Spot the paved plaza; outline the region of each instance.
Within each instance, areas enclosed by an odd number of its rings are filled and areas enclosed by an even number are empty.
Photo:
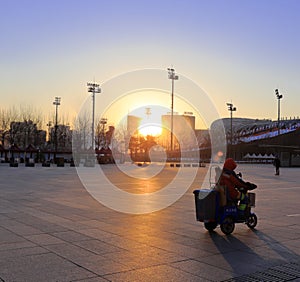
[[[98,202],[86,191],[79,178],[74,167],[26,167],[21,165],[15,168],[0,164],[0,281],[86,281],[90,282],[105,281],[300,281],[300,168],[281,168],[281,176],[275,176],[273,165],[241,164],[237,170],[243,172],[243,178],[257,184],[255,212],[259,218],[256,230],[250,230],[245,224],[237,224],[233,233],[227,236],[222,233],[219,227],[212,233],[205,230],[202,223],[196,221],[193,190],[199,188],[208,169],[200,166],[196,178],[188,190],[176,203],[162,210],[143,215],[122,213],[108,208]],[[167,166],[159,178],[137,180],[133,177],[123,177],[112,164],[102,167],[109,178],[122,184],[125,191],[136,193],[151,192],[161,188],[161,184],[170,181],[179,168]],[[131,164],[123,164],[132,167],[136,174],[143,173],[144,167]],[[192,169],[186,166],[185,170]]]

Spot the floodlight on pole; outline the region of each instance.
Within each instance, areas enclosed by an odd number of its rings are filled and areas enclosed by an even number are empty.
[[[55,122],[54,139],[55,150],[54,155],[54,161],[56,164],[57,145],[58,147],[57,137],[58,121],[58,106],[60,105],[61,99],[60,97],[55,97],[55,99],[53,103],[53,106],[54,104],[56,109],[55,118]]]
[[[280,101],[283,97],[283,95],[279,93],[279,90],[277,89],[275,89],[275,94],[278,100],[278,120],[277,125],[278,131],[278,135],[280,135]]]
[[[92,149],[94,149],[95,137],[95,129],[94,125],[95,115],[95,94],[97,93],[101,93],[100,85],[94,82],[95,83],[87,83],[88,88],[88,92],[92,93],[92,129],[92,135],[91,133],[92,141]]]
[[[231,103],[227,103],[228,110],[230,111],[230,143],[232,146],[233,142],[233,112],[237,110],[237,108],[233,106],[233,104]]]
[[[178,80],[179,79],[178,75],[175,74],[175,69],[171,68],[168,68],[168,78],[172,80],[171,97],[171,125],[170,148],[171,152],[173,149],[173,125],[174,107],[174,80]]]

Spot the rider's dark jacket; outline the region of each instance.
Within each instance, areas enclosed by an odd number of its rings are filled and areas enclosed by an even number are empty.
[[[222,185],[226,186],[228,190],[230,198],[234,200],[239,199],[239,198],[241,194],[240,193],[236,188],[247,188],[248,186],[242,179],[238,177],[234,171],[234,170],[237,166],[236,162],[231,158],[229,158],[225,161],[219,183]]]

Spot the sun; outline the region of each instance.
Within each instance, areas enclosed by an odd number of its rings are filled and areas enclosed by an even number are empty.
[[[162,131],[162,130],[161,126],[152,124],[147,124],[140,126],[138,130],[141,135],[146,136],[151,136],[155,137],[161,135]]]

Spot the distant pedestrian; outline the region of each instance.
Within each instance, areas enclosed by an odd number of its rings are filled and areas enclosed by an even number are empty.
[[[280,160],[278,156],[276,156],[274,160],[273,164],[275,167],[275,175],[279,175],[280,173],[280,168],[281,164]]]

